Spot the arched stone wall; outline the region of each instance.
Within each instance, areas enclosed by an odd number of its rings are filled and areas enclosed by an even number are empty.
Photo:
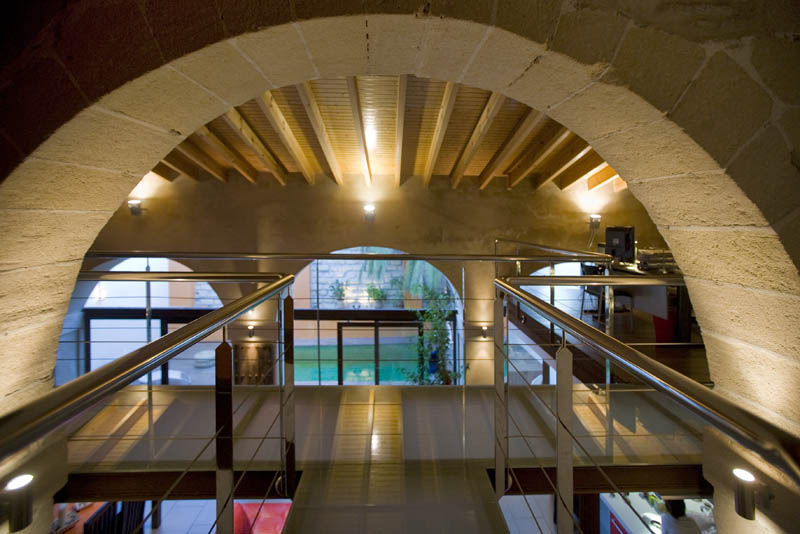
[[[630,8],[624,0],[449,2],[315,2],[296,0],[277,6],[254,2],[218,2],[195,6],[121,0],[108,3],[77,1],[40,23],[14,30],[32,39],[4,69],[3,114],[0,118],[0,149],[8,176],[0,187],[3,314],[3,356],[10,364],[1,384],[4,411],[48,388],[57,333],[80,261],[94,237],[139,178],[184,137],[215,116],[269,88],[330,76],[411,73],[498,91],[548,113],[587,140],[623,176],[651,214],[684,269],[708,347],[711,370],[720,392],[745,401],[773,420],[800,432],[800,407],[792,401],[800,378],[800,280],[796,266],[800,252],[800,193],[797,166],[799,84],[795,78],[799,44],[785,35],[797,31],[799,18],[792,3],[739,2],[733,17],[667,0],[652,0]]]

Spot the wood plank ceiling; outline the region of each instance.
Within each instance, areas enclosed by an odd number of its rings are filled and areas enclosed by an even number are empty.
[[[266,179],[284,185],[294,175],[310,184],[329,179],[341,185],[347,179],[362,179],[370,185],[376,176],[389,176],[397,187],[416,176],[427,187],[433,179],[448,179],[453,190],[470,181],[482,190],[494,182],[512,188],[526,181],[537,190],[551,183],[563,190],[578,187],[589,190],[612,183],[616,192],[627,187],[614,170],[581,138],[541,113],[503,95],[458,84],[408,76],[366,76],[318,80],[270,91],[216,118],[190,136],[154,167],[153,172],[169,180],[184,176],[199,180],[209,176],[224,182],[236,174],[253,183]]]

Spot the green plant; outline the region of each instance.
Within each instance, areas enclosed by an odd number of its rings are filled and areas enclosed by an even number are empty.
[[[423,285],[416,288],[426,302],[426,308],[417,312],[418,320],[423,323],[423,334],[419,336],[417,346],[418,360],[416,370],[407,373],[409,380],[416,384],[454,384],[461,374],[447,367],[447,358],[450,347],[450,332],[448,328],[448,318],[450,314],[450,300],[448,295],[430,287]]]
[[[368,297],[373,300],[380,302],[386,300],[387,295],[385,290],[373,284],[369,284],[367,291]]]
[[[347,284],[343,283],[339,280],[338,280],[329,286],[330,292],[335,299],[339,301],[343,301],[345,297],[345,292]]]

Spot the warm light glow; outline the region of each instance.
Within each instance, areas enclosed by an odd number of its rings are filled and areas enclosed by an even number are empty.
[[[482,326],[481,329],[483,339],[488,337],[488,327],[486,326]]]
[[[170,183],[158,175],[152,172],[147,172],[133,190],[129,196],[133,199],[147,199],[156,197],[159,190],[170,186]]]
[[[374,204],[370,203],[363,205],[363,209],[365,213],[370,215],[375,213],[376,208]]]
[[[576,203],[581,211],[587,214],[594,214],[589,216],[594,218],[610,200],[609,190],[600,189],[596,189],[591,191],[585,190],[577,191],[572,198]]]
[[[377,140],[377,133],[375,128],[371,125],[367,125],[364,132],[365,134],[367,149],[371,150],[375,148]]]
[[[128,202],[127,201],[129,207],[131,207],[140,206],[142,202],[141,199],[129,199]]]
[[[753,474],[748,471],[744,469],[738,468],[733,469],[733,474],[738,478],[743,481],[748,482],[754,482],[755,478]]]
[[[600,214],[590,214],[589,216],[591,220],[596,221],[600,221],[602,218]]]
[[[33,479],[33,475],[29,474],[22,474],[10,480],[5,486],[5,490],[10,491],[16,490],[24,487],[28,485]]]

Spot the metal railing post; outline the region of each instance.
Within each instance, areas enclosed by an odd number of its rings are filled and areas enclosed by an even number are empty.
[[[216,506],[218,519],[217,524],[217,531],[221,534],[233,534],[233,497],[232,493],[234,481],[233,466],[233,407],[232,397],[233,375],[233,354],[231,345],[224,339],[215,352],[215,412],[216,428],[218,432],[216,439]]]
[[[495,397],[494,401],[495,457],[495,495],[498,500],[505,494],[506,486],[508,462],[508,438],[507,387],[505,379],[505,342],[504,313],[505,295],[500,291],[496,291],[494,306],[494,375]]]
[[[556,447],[557,451],[556,464],[556,474],[558,495],[557,504],[557,528],[558,534],[574,534],[573,517],[573,458],[572,431],[573,409],[573,359],[571,351],[566,347],[566,331],[562,329],[562,337],[561,346],[556,353],[556,410],[557,418]]]
[[[294,371],[294,307],[293,298],[287,294],[283,301],[284,383],[281,402],[286,404],[283,409],[283,427],[285,467],[285,484],[287,497],[293,497],[296,486],[295,424]]]

